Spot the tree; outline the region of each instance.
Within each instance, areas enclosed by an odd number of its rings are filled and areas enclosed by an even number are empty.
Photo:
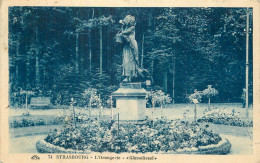
[[[94,88],[88,88],[90,89],[86,89],[82,94],[88,104],[89,112],[89,117],[91,117],[91,112],[93,103],[95,104],[97,95],[97,90]],[[94,102],[93,100],[94,98]]]
[[[147,97],[146,96],[147,101],[147,103],[150,99],[152,104],[153,109],[152,114],[152,121],[153,119],[154,109],[156,105],[159,105],[161,109],[161,116],[163,116],[163,107],[167,104],[171,102],[171,99],[169,95],[164,93],[162,90],[157,90],[155,91],[151,90],[153,91],[149,91]]]
[[[208,88],[202,91],[202,94],[206,96],[208,99],[208,109],[210,109],[210,98],[217,95],[218,93],[218,91],[214,88],[212,88],[212,85],[208,85]]]
[[[197,122],[197,104],[199,104],[201,100],[202,96],[201,95],[202,93],[196,90],[194,90],[194,93],[189,96],[189,98],[190,102],[195,104],[194,111],[194,122]]]
[[[96,28],[100,29],[99,30],[99,42],[100,48],[99,46],[99,51],[100,57],[99,55],[100,60],[99,62],[100,66],[99,67],[100,73],[102,76],[103,68],[103,33],[102,35],[103,29],[102,31],[103,26],[106,26],[113,22],[112,16],[111,15],[107,17],[103,16],[101,16],[98,18],[90,19],[86,21],[79,20],[80,22],[80,23],[76,31],[78,32],[82,32],[86,30],[87,29],[89,29],[89,32],[91,32],[91,29]],[[92,51],[90,51],[90,56],[92,53]],[[93,15],[94,15],[94,9],[93,11]],[[91,47],[91,42],[90,45]],[[91,16],[93,17],[95,16]]]

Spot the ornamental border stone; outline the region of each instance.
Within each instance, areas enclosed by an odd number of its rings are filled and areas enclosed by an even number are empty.
[[[231,148],[231,143],[226,139],[221,138],[223,139],[217,144],[213,144],[205,146],[202,146],[196,149],[197,150],[192,149],[194,150],[189,149],[185,149],[181,151],[177,151],[176,154],[191,154],[206,155],[210,155],[208,154],[215,155],[225,155],[229,153]]]
[[[209,155],[225,155],[229,153],[231,148],[231,144],[227,139],[223,139],[217,144],[213,144],[205,146],[202,146],[198,148],[190,148],[180,149],[176,151],[172,152],[158,152],[161,154],[186,154]],[[39,140],[36,144],[37,151],[40,153],[70,153],[85,154],[89,154],[92,152],[90,151],[77,150],[69,149],[65,149],[65,148],[54,145],[47,142],[43,139],[44,140]]]

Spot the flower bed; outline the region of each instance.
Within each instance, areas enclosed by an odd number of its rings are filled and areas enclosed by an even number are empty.
[[[56,125],[61,124],[60,120],[56,119],[50,120],[45,120],[42,118],[36,119],[24,118],[20,120],[12,120],[9,124],[11,125],[8,125],[12,128],[28,127],[35,126],[51,125]]]
[[[231,145],[229,141],[226,139],[222,139],[218,144],[210,145],[197,148],[188,148],[180,149],[176,151],[170,151],[163,153],[166,154],[209,154],[220,155],[224,155],[230,152]],[[36,144],[37,151],[40,153],[71,153],[84,154],[88,154],[92,152],[88,150],[80,150],[66,149],[62,147],[56,146],[43,140],[39,140]],[[159,153],[161,152],[157,152],[155,153]]]
[[[178,121],[156,121],[154,126],[150,123],[140,125],[134,124],[120,124],[119,129],[116,123],[103,122],[99,124],[95,122],[88,124],[83,127],[74,129],[66,129],[61,132],[57,132],[46,137],[44,141],[37,142],[37,149],[39,152],[48,153],[71,153],[89,151],[95,152],[136,153],[145,153],[149,152],[158,153],[187,153],[208,154],[227,154],[229,151],[231,146],[229,142],[221,139],[221,137],[217,134],[213,133],[206,128],[201,128],[196,124],[190,124]]]
[[[202,118],[197,121],[200,122],[208,122],[216,124],[220,124],[233,126],[246,127],[253,127],[253,121],[249,120],[243,120],[239,117],[239,113],[238,113],[234,111],[230,111],[223,109],[213,109],[213,110],[205,112],[205,114]]]
[[[35,126],[52,125],[59,125],[64,124],[66,117],[65,115],[49,116],[41,116],[30,115],[26,116],[15,116],[11,118],[10,117],[9,124],[10,128],[15,128],[28,127]],[[75,118],[76,118],[77,123],[85,123],[88,119],[89,118],[85,115],[80,114],[76,114]]]
[[[12,120],[9,122],[9,126],[12,128],[28,127],[35,126],[51,125],[55,125],[62,124],[61,120],[60,120],[57,118],[52,119],[36,118],[38,119],[30,118],[26,117],[26,118]]]

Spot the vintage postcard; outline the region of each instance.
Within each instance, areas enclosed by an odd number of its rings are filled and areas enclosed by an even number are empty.
[[[255,0],[241,1],[150,1],[141,0],[107,1],[64,1],[2,0],[1,5],[1,68],[1,81],[0,162],[94,162],[133,162],[137,161],[156,162],[260,162],[259,151],[260,140],[259,135],[259,83],[260,75],[259,71],[260,19],[260,1]]]

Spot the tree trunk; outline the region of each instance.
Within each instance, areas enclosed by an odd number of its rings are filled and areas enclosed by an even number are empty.
[[[19,71],[18,62],[15,66],[15,79],[17,82],[18,84],[19,82]]]
[[[19,65],[18,67],[19,63],[18,65],[19,51],[19,45],[20,47],[19,39],[17,39],[16,46],[16,53],[15,68],[15,81],[16,79],[18,84],[19,82]]]
[[[79,59],[80,57],[79,62],[80,60],[79,65],[79,70],[80,74],[83,74],[85,69],[84,68],[85,62],[84,64],[85,60],[84,62],[84,56],[86,53],[86,51],[84,50],[82,50],[83,44],[83,42],[80,42],[79,45],[80,52],[79,55]],[[81,38],[78,39],[81,40]]]
[[[26,58],[26,85],[27,89],[28,89],[30,85],[30,80],[29,78],[30,74],[29,76],[30,70],[30,55],[27,55]]]
[[[91,74],[92,60],[92,47],[91,34],[91,29],[89,29],[89,71]]]
[[[89,39],[89,71],[91,74],[92,64],[92,45],[91,32],[91,28],[89,28],[89,35],[88,33]],[[94,9],[92,9],[93,11],[92,15],[92,19],[94,19]]]
[[[78,42],[79,38],[79,34],[77,33],[76,33],[76,43],[75,54],[76,52],[75,57],[75,67],[77,75],[79,72],[79,47],[78,49],[79,43],[78,44],[79,40]]]
[[[46,87],[45,88],[46,84],[46,67],[43,67],[42,70],[42,79],[43,83],[42,84],[44,87],[45,89]]]
[[[35,74],[36,86],[39,86],[40,77],[39,64],[39,49],[38,34],[38,27],[36,27],[36,45],[35,49],[36,55],[35,53],[36,57],[36,61],[35,66],[36,70]]]
[[[39,63],[38,52],[36,52],[36,67],[35,65],[36,69],[36,86],[40,85],[39,84]],[[38,51],[37,49],[36,51]]]
[[[164,75],[164,83],[163,87],[164,85],[164,91],[166,95],[167,93],[167,82],[168,84],[167,72],[165,70]]]
[[[175,101],[175,57],[173,57],[173,62],[172,73],[173,77],[172,88],[173,86],[172,91],[172,102],[174,105]]]
[[[154,82],[154,59],[152,57],[151,69],[152,73],[151,71],[152,79]]]
[[[102,45],[103,47],[102,42],[102,27],[99,28],[100,36],[100,75],[102,75],[102,71],[103,59],[103,49]]]

